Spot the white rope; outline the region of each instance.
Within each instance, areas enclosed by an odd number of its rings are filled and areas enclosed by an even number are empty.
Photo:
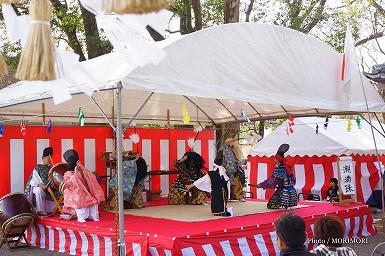
[[[33,24],[40,24],[50,26],[51,25],[49,21],[37,20],[31,20],[30,23]]]

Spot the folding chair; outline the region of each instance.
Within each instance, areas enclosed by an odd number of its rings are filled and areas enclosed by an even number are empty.
[[[61,194],[57,199],[54,193],[52,188],[50,187],[47,189],[49,193],[53,199],[56,205],[55,209],[54,210],[51,215],[51,216],[55,216],[58,211],[61,215],[62,213],[63,215],[62,204],[64,197],[62,191],[61,192],[60,190]]]
[[[0,229],[1,229],[2,239],[0,245],[0,249],[5,242],[10,250],[20,248],[30,247],[30,244],[25,236],[25,232],[29,226],[34,223],[34,215],[29,213],[24,213],[15,216],[11,218],[4,222]],[[21,239],[24,238],[26,245],[20,245]]]

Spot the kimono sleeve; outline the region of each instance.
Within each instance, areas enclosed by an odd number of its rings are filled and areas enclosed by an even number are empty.
[[[211,180],[208,174],[207,174],[202,177],[194,182],[193,185],[197,188],[202,191],[209,192],[211,192]]]

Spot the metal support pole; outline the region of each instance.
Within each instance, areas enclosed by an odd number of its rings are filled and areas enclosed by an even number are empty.
[[[118,177],[118,197],[119,219],[119,238],[118,247],[119,255],[122,256],[126,255],[124,233],[124,219],[123,196],[123,157],[122,153],[123,149],[123,144],[122,121],[122,85],[119,81],[117,91],[117,125],[116,129],[117,133],[117,155]]]
[[[134,115],[129,121],[125,127],[124,126],[123,132],[127,131],[126,130],[131,124],[139,114],[141,111],[145,106],[150,99],[154,93],[155,92],[151,92],[150,94],[143,103],[138,110]]]
[[[101,113],[106,120],[109,124],[110,126],[114,131],[115,133],[116,131],[116,129],[107,116],[99,104],[92,95],[91,98]]]

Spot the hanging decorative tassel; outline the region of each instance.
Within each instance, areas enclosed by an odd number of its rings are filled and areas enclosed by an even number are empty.
[[[246,113],[245,113],[243,109],[242,108],[240,114],[243,119],[248,123],[252,123],[252,122],[248,117]]]
[[[325,131],[326,129],[327,131],[329,120],[328,116],[325,120],[324,127]]]
[[[167,7],[168,3],[166,0],[139,0],[141,1],[135,0],[103,0],[102,5],[104,11],[108,13],[113,12],[117,14],[142,14],[146,13],[157,12]]]
[[[3,137],[4,133],[4,128],[2,123],[0,123],[0,137]]]
[[[350,132],[351,132],[352,126],[351,120],[349,120],[347,126],[347,131]]]
[[[190,120],[190,117],[187,111],[186,105],[184,103],[182,106],[183,122],[185,125],[189,124]]]
[[[79,107],[78,114],[78,118],[80,126],[84,126],[85,122],[85,118],[84,113],[81,107]]]
[[[289,130],[290,133],[293,133],[294,131],[293,129],[295,124],[294,123],[294,118],[291,114],[288,118]]]
[[[55,49],[50,24],[52,9],[51,3],[47,0],[31,0],[29,8],[29,14],[31,19],[31,23],[27,40],[21,56],[15,77],[20,80],[42,80],[44,81],[56,79],[55,64],[56,64]]]
[[[27,135],[26,134],[26,125],[24,120],[22,120],[20,124],[20,131],[23,136]]]
[[[5,77],[7,74],[8,76],[8,70],[5,60],[3,56],[0,56],[0,78]]]
[[[363,128],[362,127],[362,125],[361,120],[359,116],[357,116],[356,121],[358,128],[359,129]]]
[[[316,133],[318,136],[319,130],[319,126],[317,122],[316,127]]]
[[[53,125],[52,124],[51,118],[50,120],[49,118],[47,125],[47,133],[50,134],[51,134]]]
[[[289,136],[290,135],[289,131],[289,127],[290,126],[286,125],[286,129],[285,130],[287,135]]]

